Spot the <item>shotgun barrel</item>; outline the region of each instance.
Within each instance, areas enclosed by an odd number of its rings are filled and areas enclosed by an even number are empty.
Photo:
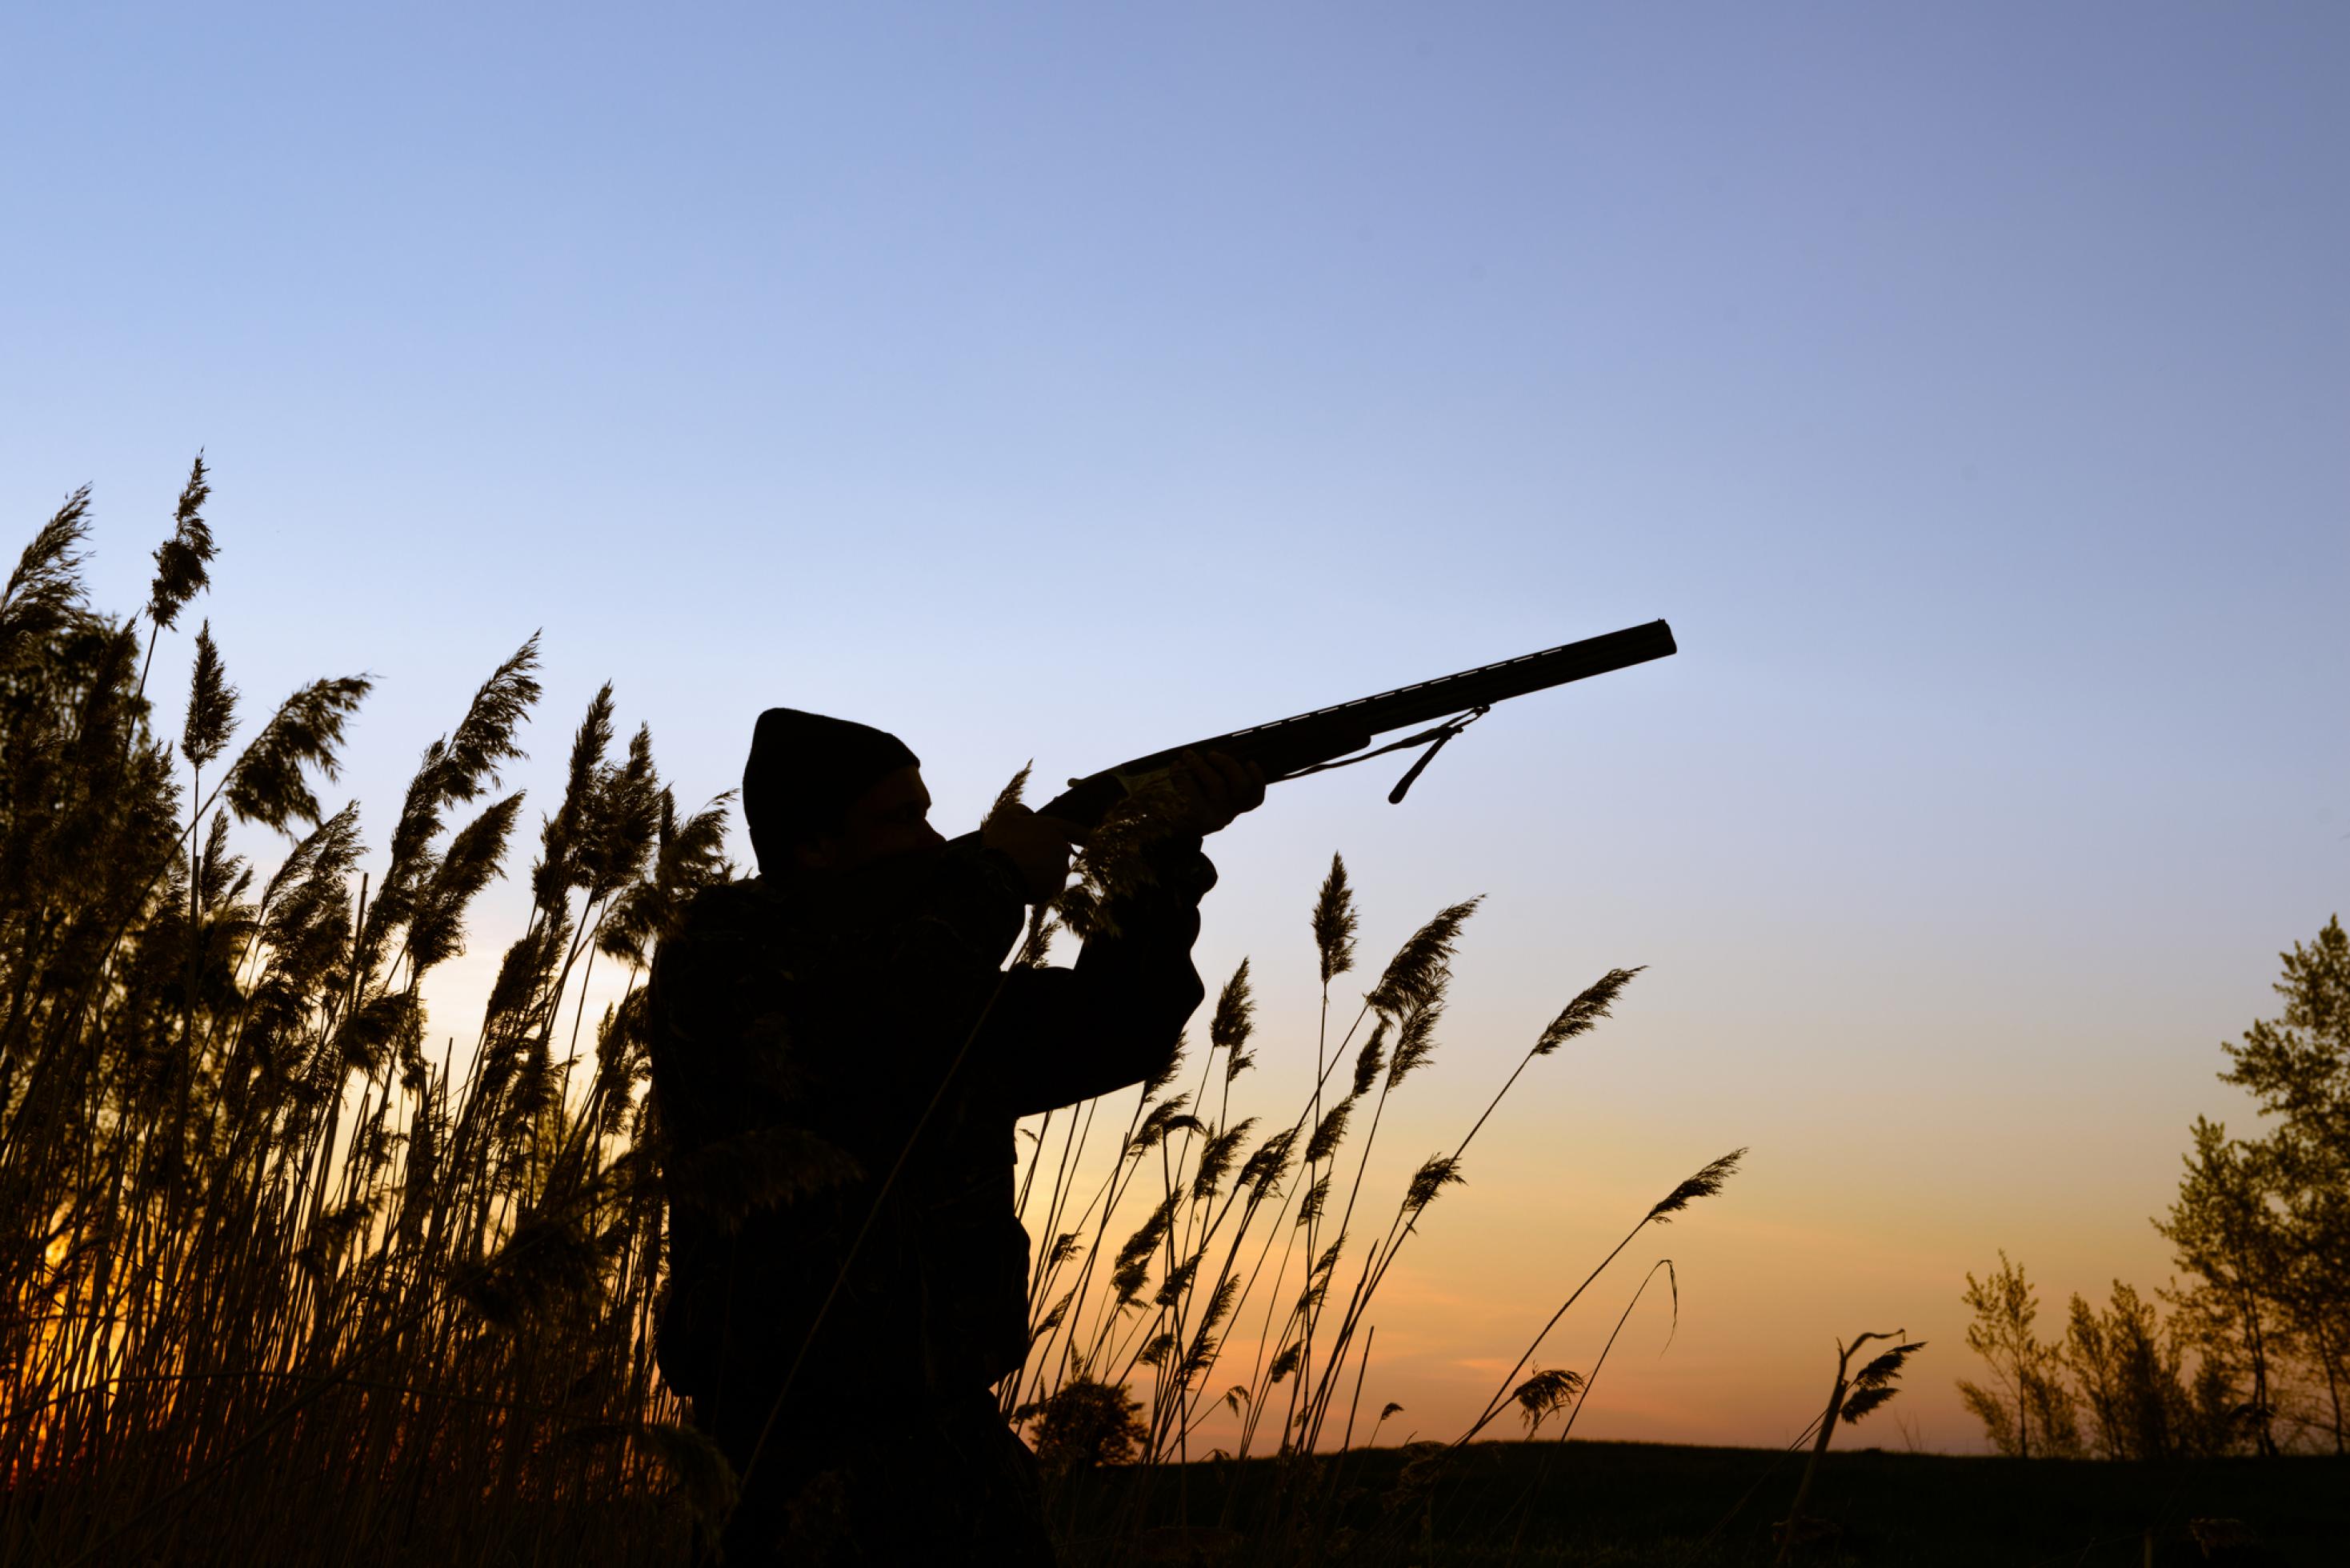
[[[1667,621],[1659,620],[1147,754],[1072,782],[1068,789],[1038,812],[1085,827],[1096,826],[1119,799],[1165,774],[1182,752],[1221,752],[1262,766],[1269,783],[1293,777],[1367,747],[1382,733],[1484,710],[1508,699],[1672,655],[1677,647]],[[1431,737],[1431,751],[1458,732],[1448,728]]]

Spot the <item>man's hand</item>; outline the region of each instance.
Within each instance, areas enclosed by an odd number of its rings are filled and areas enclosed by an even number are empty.
[[[1169,778],[1179,802],[1168,820],[1174,831],[1204,836],[1218,832],[1241,815],[1263,804],[1266,786],[1262,767],[1253,762],[1244,764],[1221,751],[1204,756],[1188,749],[1178,758]]]
[[[981,836],[983,847],[1004,853],[1013,862],[1025,884],[1030,904],[1043,904],[1057,897],[1066,886],[1070,872],[1071,845],[1080,831],[1066,822],[1035,814],[1024,805],[1010,805],[998,808],[983,824]]]

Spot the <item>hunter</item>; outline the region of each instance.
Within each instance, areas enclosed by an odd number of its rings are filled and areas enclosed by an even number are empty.
[[[1014,1210],[1014,1121],[1165,1075],[1204,989],[1189,955],[1215,873],[1200,842],[1263,801],[1263,774],[1222,754],[1185,757],[1143,859],[1150,875],[1110,900],[1109,919],[1067,968],[1005,966],[1033,906],[1051,902],[1066,886],[1074,828],[1016,806],[993,812],[982,832],[949,842],[932,827],[918,758],[893,734],[844,720],[776,708],[758,718],[741,799],[760,875],[702,893],[659,950],[650,984],[653,1091],[665,1144],[671,1285],[657,1336],[660,1370],[743,1482],[723,1540],[726,1563],[1052,1563],[1033,1457],[1002,1417],[991,1386],[1019,1369],[1027,1353],[1028,1238]]]

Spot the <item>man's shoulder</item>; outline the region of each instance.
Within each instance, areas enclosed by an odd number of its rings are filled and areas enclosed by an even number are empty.
[[[775,885],[758,877],[708,888],[690,900],[655,953],[656,992],[712,994],[748,984],[764,990],[804,981],[823,992],[879,983],[875,970],[927,962],[940,950],[993,967],[1019,931],[1024,911],[1015,877],[1002,856],[959,840],[939,856],[879,864],[834,884],[815,888]]]
[[[708,888],[696,894],[679,913],[677,922],[657,946],[653,966],[655,996],[681,988],[698,990],[728,975],[748,976],[771,971],[788,939],[788,922],[782,906],[754,877]]]
[[[677,923],[660,945],[664,952],[700,945],[763,938],[772,933],[780,922],[784,908],[761,879],[755,877],[707,887],[694,895],[680,912]]]

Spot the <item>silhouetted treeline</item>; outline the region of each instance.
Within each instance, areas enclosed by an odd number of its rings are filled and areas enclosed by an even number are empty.
[[[1991,1366],[1988,1383],[1961,1382],[1962,1394],[2002,1453],[2143,1459],[2318,1449],[2345,1453],[2345,1352],[2350,1350],[2350,940],[2336,916],[2308,943],[2282,954],[2282,1011],[2223,1046],[2230,1064],[2220,1077],[2252,1095],[2262,1116],[2258,1136],[2232,1138],[2222,1123],[2198,1117],[2178,1196],[2156,1226],[2171,1242],[2182,1280],[2149,1297],[2117,1280],[2104,1308],[2074,1295],[2062,1333],[2044,1342],[2035,1331],[2038,1300],[2021,1266],[2002,1254],[2000,1270],[1980,1282],[1970,1274],[1965,1300],[1977,1313],[1969,1341]]]

